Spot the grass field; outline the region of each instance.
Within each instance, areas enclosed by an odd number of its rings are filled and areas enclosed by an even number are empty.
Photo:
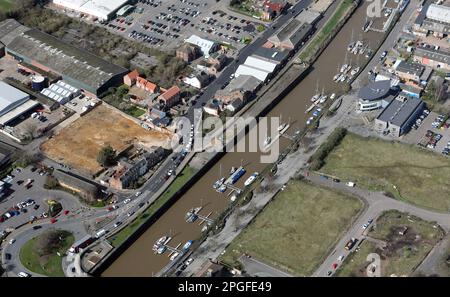
[[[351,5],[353,1],[349,0],[344,0],[327,22],[319,32],[307,46],[304,50],[301,51],[299,58],[304,61],[308,61],[308,60],[314,53],[318,51],[327,38],[328,38]]]
[[[29,270],[36,273],[52,277],[64,277],[64,273],[62,269],[62,258],[55,253],[48,257],[44,259],[40,258],[35,249],[35,244],[39,237],[35,237],[23,245],[20,251],[19,257],[22,264]],[[60,253],[63,254],[67,251],[74,242],[74,235],[70,235],[65,238],[61,248],[59,250]]]
[[[195,173],[195,171],[192,167],[186,166],[184,169],[161,196],[148,208],[134,220],[134,221],[111,238],[110,242],[115,248],[121,244],[133,233],[148,219],[163,205],[171,198],[173,194],[177,192]]]
[[[339,237],[348,227],[353,219],[359,212],[363,206],[359,200],[327,189],[316,187],[308,183],[299,181],[291,181],[286,189],[278,194],[274,199],[238,237],[227,248],[225,254],[221,256],[221,260],[230,265],[234,265],[239,257],[244,253],[249,253],[252,257],[297,276],[309,276],[318,267]]]
[[[381,276],[388,276],[394,275],[399,276],[406,276],[411,275],[414,270],[426,256],[433,247],[444,235],[443,230],[436,226],[431,222],[424,221],[419,218],[411,216],[407,214],[396,211],[388,211],[377,219],[374,229],[369,232],[368,236],[385,242],[387,246],[382,247],[366,239],[362,244],[359,252],[354,252],[349,256],[336,274],[338,276],[366,276],[366,267],[370,263],[366,261],[367,254],[376,253],[380,255],[381,259]],[[405,235],[399,235],[399,230],[404,227],[409,227]]]
[[[10,10],[13,6],[13,1],[11,0],[0,0],[0,11],[6,12]]]
[[[319,171],[347,180],[354,181],[361,186],[373,190],[378,190],[391,193],[395,198],[415,204],[419,206],[441,211],[449,211],[450,205],[450,159],[444,156],[415,147],[393,142],[389,142],[374,138],[364,138],[348,133],[339,146],[332,151],[325,160],[325,165]]]
[[[120,151],[132,144],[138,143],[148,147],[153,146],[165,145],[170,136],[156,131],[149,131],[143,128],[134,122],[108,107],[101,105],[90,112],[59,132],[52,138],[46,142],[41,147],[42,151],[48,156],[56,161],[61,162],[78,169],[92,174],[101,169],[96,159],[99,151],[105,145],[111,145],[116,151]]]

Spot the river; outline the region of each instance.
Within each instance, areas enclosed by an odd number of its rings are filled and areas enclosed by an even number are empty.
[[[190,208],[204,205],[201,214],[212,213],[211,218],[217,217],[218,213],[224,210],[230,201],[226,194],[217,193],[212,187],[213,183],[218,179],[221,165],[223,175],[227,175],[232,166],[237,167],[242,163],[248,172],[236,185],[241,188],[251,173],[262,170],[267,164],[260,164],[260,153],[236,153],[226,154],[187,192],[169,209],[103,272],[102,276],[152,276],[169,263],[168,251],[163,255],[156,255],[152,250],[153,243],[163,235],[172,235],[171,246],[182,245],[189,240],[194,240],[200,236],[201,228],[197,222],[192,224],[185,222],[185,214]],[[362,39],[369,44],[372,49],[380,43],[382,37],[382,33],[370,32],[365,33],[361,30],[366,18],[366,7],[369,3],[364,1],[314,64],[313,70],[277,105],[272,110],[267,116],[282,116],[282,120],[286,121],[289,117],[293,123],[287,133],[291,134],[304,126],[307,119],[305,111],[311,103],[310,98],[316,93],[317,87],[321,92],[324,88],[325,93],[330,94],[337,91],[342,86],[333,82],[333,77],[338,71],[338,67],[343,64],[347,53],[347,61],[354,65],[363,63],[366,59],[363,55],[354,55],[347,52],[347,46],[353,36],[353,40]],[[281,138],[280,143],[281,148],[286,147],[289,143],[289,139]]]

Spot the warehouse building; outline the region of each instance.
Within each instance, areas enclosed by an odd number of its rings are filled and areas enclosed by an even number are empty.
[[[6,48],[6,54],[19,61],[23,66],[30,65],[45,72],[53,73],[61,77],[67,83],[74,87],[92,95],[97,96],[105,92],[111,87],[115,86],[121,83],[124,75],[129,71],[125,68],[115,65],[88,52],[68,44],[50,35],[35,29],[31,29],[15,37]]]
[[[450,53],[449,51],[430,46],[418,46],[414,52],[414,61],[433,68],[437,69],[442,68],[440,69],[450,70]]]
[[[423,5],[422,9],[415,21],[414,26],[414,34],[421,36],[425,36],[429,34],[433,34],[434,36],[442,38],[449,35],[450,29],[450,7],[443,5],[438,5],[433,3],[429,0],[427,0]]]
[[[0,57],[3,57],[5,53],[5,47],[17,36],[24,32],[29,30],[29,28],[25,26],[22,25],[14,19],[7,19],[1,22],[0,23]]]
[[[411,97],[403,93],[401,94],[391,101],[379,116],[375,120],[375,130],[380,133],[388,134],[394,137],[399,137],[409,132],[416,119],[421,115],[425,107],[425,103],[419,99]]]
[[[129,2],[129,0],[53,0],[53,4],[63,9],[68,9],[79,13],[88,15],[103,21],[113,18],[118,10]]]
[[[0,126],[6,126],[10,122],[39,105],[38,103],[30,99],[29,95],[5,83],[0,81]]]

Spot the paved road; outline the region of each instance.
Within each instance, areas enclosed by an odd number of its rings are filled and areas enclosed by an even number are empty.
[[[330,179],[325,180],[316,175],[311,175],[306,178],[316,184],[324,186],[351,194],[363,200],[366,204],[366,208],[346,233],[339,241],[333,250],[314,274],[312,276],[327,276],[328,271],[332,271],[332,267],[333,263],[341,264],[336,259],[341,255],[347,257],[349,253],[344,247],[351,238],[357,238],[359,243],[364,237],[362,226],[370,219],[374,220],[385,211],[390,210],[398,210],[421,218],[425,220],[437,222],[447,233],[450,229],[450,213],[441,213],[435,212],[411,205],[401,201],[390,198],[379,192],[373,192],[355,187],[349,187],[344,183],[338,183],[334,182]]]
[[[203,94],[198,98],[196,104],[187,112],[186,117],[193,122],[194,108],[202,108],[202,104],[206,103],[209,100],[214,97],[214,95],[223,85],[231,80],[230,76],[235,72],[239,65],[244,63],[247,58],[266,42],[268,38],[272,35],[284,24],[298,14],[312,2],[312,0],[302,0],[295,4],[293,8],[284,13],[253,42],[241,50],[238,55],[237,59],[236,59],[222,71],[222,74],[205,89]]]
[[[293,276],[289,274],[275,268],[259,261],[255,259],[246,257],[247,256],[242,256],[238,259],[244,266],[247,273],[252,276],[263,277],[291,277]]]

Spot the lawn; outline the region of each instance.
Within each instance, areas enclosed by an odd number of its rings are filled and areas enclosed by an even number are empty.
[[[9,11],[13,6],[13,4],[11,0],[0,0],[0,11],[5,12]]]
[[[348,181],[354,181],[359,185],[370,190],[386,191],[396,198],[423,207],[440,211],[449,211],[450,205],[450,159],[442,155],[427,151],[415,146],[411,146],[395,142],[389,142],[374,138],[363,138],[354,134],[348,133],[337,147],[325,158],[325,164],[319,171],[335,176]]]
[[[225,254],[220,257],[222,261],[230,265],[235,265],[238,258],[244,253],[250,254],[254,258],[297,276],[309,276],[315,271],[339,238],[344,233],[363,206],[359,200],[331,190],[314,186],[308,183],[299,181],[290,181],[287,188],[278,194],[255,219],[227,248]]]
[[[29,270],[36,273],[52,277],[64,277],[64,273],[62,267],[62,258],[58,256],[56,251],[49,256],[43,258],[39,256],[36,250],[35,245],[39,239],[39,235],[24,244],[20,250],[19,257],[22,264]],[[74,237],[71,233],[68,237],[66,237],[58,250],[60,254],[64,254],[70,247],[74,242]]]
[[[118,247],[147,220],[161,207],[171,198],[173,194],[180,190],[183,185],[195,174],[195,170],[192,167],[186,166],[182,172],[177,177],[161,196],[157,198],[155,202],[152,204],[130,224],[124,228],[119,232],[111,238],[110,242],[114,247]]]
[[[136,118],[139,118],[146,113],[146,110],[143,109],[133,105],[132,107],[128,108],[125,112],[130,115]]]
[[[299,58],[303,61],[308,61],[312,55],[316,53],[327,39],[328,38],[344,15],[352,4],[353,1],[349,0],[344,0],[327,22],[308,45],[305,49],[301,51]]]
[[[376,253],[380,255],[381,261],[381,276],[407,276],[412,274],[414,270],[426,256],[433,247],[444,235],[443,230],[435,224],[407,214],[396,211],[387,211],[377,219],[373,229],[369,232],[368,236],[385,242],[386,246],[382,247],[367,239],[361,244],[361,248],[358,252],[354,252],[345,260],[344,264],[335,275],[340,276],[366,276],[366,268],[369,263],[365,260],[369,253]],[[400,236],[399,231],[404,227],[408,227],[406,234]]]

